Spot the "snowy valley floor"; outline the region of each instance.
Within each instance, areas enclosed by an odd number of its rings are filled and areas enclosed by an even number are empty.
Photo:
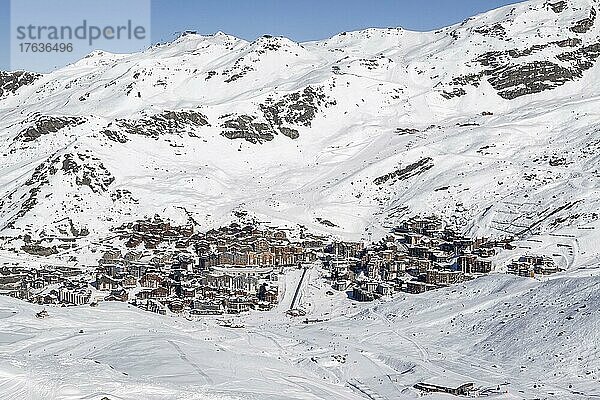
[[[420,396],[411,386],[420,381],[435,379],[450,382],[474,382],[478,387],[494,389],[488,398],[507,399],[535,398],[576,399],[600,399],[600,332],[600,282],[595,269],[544,281],[495,274],[461,285],[416,296],[402,295],[385,302],[355,304],[343,293],[327,294],[328,288],[316,269],[311,269],[301,291],[301,304],[308,312],[306,317],[292,319],[283,313],[300,275],[299,271],[290,271],[282,280],[286,290],[281,306],[273,311],[233,317],[233,322],[245,326],[237,329],[219,326],[213,317],[190,321],[180,317],[161,316],[138,310],[123,303],[102,303],[97,307],[48,308],[49,317],[37,320],[34,314],[42,307],[0,296],[0,399],[299,399],[408,399]],[[456,398],[449,395],[431,394],[427,399]],[[306,324],[304,318],[323,321]]]

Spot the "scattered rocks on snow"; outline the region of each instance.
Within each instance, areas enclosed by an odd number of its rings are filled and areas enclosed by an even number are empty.
[[[115,128],[124,132],[130,135],[141,135],[157,139],[161,136],[167,134],[177,134],[186,133],[190,136],[195,137],[194,131],[201,127],[210,125],[206,116],[199,112],[191,110],[183,111],[164,111],[161,113],[138,119],[117,119],[114,124],[109,125],[103,133],[111,140],[123,143],[127,139],[115,132]]]
[[[24,86],[29,85],[36,81],[42,75],[38,74],[24,71],[18,71],[10,72],[0,71],[0,100],[10,94],[14,94],[18,89]]]
[[[76,117],[65,117],[43,116],[36,116],[32,120],[28,120],[24,123],[29,125],[28,127],[19,132],[19,134],[15,137],[14,141],[30,142],[35,140],[44,135],[55,133],[65,128],[78,126],[86,122],[86,118]]]
[[[420,174],[430,169],[434,166],[431,158],[427,157],[420,160],[414,163],[407,165],[406,167],[400,168],[392,172],[377,178],[373,181],[377,185],[382,185],[392,179],[392,184],[393,183],[399,180],[405,180],[409,178]]]

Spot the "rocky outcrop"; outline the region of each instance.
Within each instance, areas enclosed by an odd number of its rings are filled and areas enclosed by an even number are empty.
[[[103,133],[111,140],[123,143],[127,139],[114,132],[119,130],[124,132],[129,135],[141,135],[157,139],[161,136],[167,134],[177,134],[186,133],[190,136],[195,137],[194,131],[201,127],[210,125],[206,116],[197,111],[191,110],[185,110],[183,111],[165,111],[161,113],[138,119],[117,119],[114,124],[109,125]]]
[[[94,193],[106,192],[115,179],[101,162],[97,158],[84,154],[69,154],[63,156],[61,168],[65,175],[73,175],[75,178],[75,183],[80,186],[88,186]]]
[[[221,135],[229,139],[242,139],[255,144],[273,140],[276,134],[277,134],[269,124],[264,122],[258,122],[256,116],[246,115],[226,115],[220,118],[226,119],[221,125],[222,131]]]
[[[503,38],[505,37],[506,33],[506,31],[504,27],[499,23],[497,23],[489,27],[485,26],[483,27],[475,28],[473,31],[482,35],[490,37]]]
[[[589,17],[578,21],[571,27],[570,28],[571,31],[577,33],[585,33],[589,31],[593,26],[596,18],[596,9],[592,7]]]
[[[541,61],[526,64],[509,66],[503,69],[496,70],[488,79],[489,83],[497,90],[499,95],[506,99],[514,99],[521,96],[534,93],[538,93],[561,85],[573,79],[573,75],[569,69],[548,61]]]
[[[223,136],[232,139],[244,139],[252,143],[261,143],[272,140],[278,133],[296,140],[299,136],[299,132],[294,126],[303,126],[310,127],[312,122],[316,117],[321,107],[328,107],[335,104],[335,101],[330,101],[324,93],[321,87],[314,88],[308,85],[304,90],[284,95],[278,100],[269,97],[259,108],[266,122],[259,122],[259,117],[251,115],[225,115],[220,118],[226,120],[221,124]]]
[[[33,120],[29,120],[24,123],[30,125],[21,131],[19,133],[15,138],[16,141],[29,142],[34,141],[44,135],[55,133],[65,128],[78,126],[86,122],[86,118],[76,117],[66,117],[44,116],[38,116],[33,118]]]
[[[37,256],[47,257],[58,253],[56,246],[51,247],[47,247],[37,244],[30,244],[21,246],[21,250],[29,254]]]
[[[52,178],[60,175],[60,185],[86,186],[94,193],[101,193],[106,192],[115,179],[98,158],[86,154],[76,153],[78,154],[67,153],[60,155],[53,155],[36,167],[31,175],[22,187],[16,189],[0,200],[0,214],[11,215],[6,227],[12,227],[16,221],[32,210],[41,200],[40,193],[42,189],[50,186]]]
[[[392,172],[379,177],[374,180],[374,184],[381,185],[389,181],[392,184],[400,180],[405,180],[417,175],[421,174],[432,168],[434,166],[432,158],[426,157],[404,167],[398,169]]]
[[[260,106],[266,118],[275,125],[280,127],[284,124],[303,126],[310,126],[319,111],[319,107],[328,107],[335,104],[335,101],[329,100],[323,91],[322,87],[314,88],[308,85],[303,91],[291,93],[284,96],[278,101],[268,99],[266,103]]]
[[[567,6],[567,2],[565,0],[561,0],[553,3],[548,3],[548,5],[552,11],[556,13],[560,13],[564,11],[565,10]]]
[[[568,38],[563,40],[550,42],[543,45],[536,45],[523,49],[516,49],[486,52],[474,60],[484,68],[481,72],[455,77],[450,82],[451,90],[442,90],[441,95],[447,99],[462,96],[466,94],[465,86],[478,87],[485,76],[488,81],[501,97],[510,100],[526,95],[540,92],[558,87],[582,77],[584,72],[592,67],[600,55],[600,43],[580,47],[583,41],[578,38]],[[555,60],[544,60],[524,62],[518,62],[520,58],[529,56],[549,47],[554,47],[562,49],[570,48],[575,50],[560,53],[555,56]]]
[[[18,71],[10,72],[0,71],[0,99],[4,98],[10,94],[14,94],[17,90],[24,86],[29,85],[36,81],[42,75],[38,74],[24,71]]]

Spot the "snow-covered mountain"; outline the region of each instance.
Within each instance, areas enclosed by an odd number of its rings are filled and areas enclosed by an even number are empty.
[[[90,250],[115,238],[114,228],[154,214],[181,224],[192,221],[200,231],[222,225],[244,211],[260,220],[353,239],[376,240],[402,219],[415,214],[436,214],[472,235],[515,236],[517,249],[498,254],[497,265],[526,250],[551,256],[566,271],[538,280],[496,273],[461,284],[415,296],[406,294],[368,304],[354,303],[342,292],[332,292],[317,268],[281,274],[281,305],[275,310],[236,316],[228,328],[210,316],[196,321],[144,312],[128,304],[104,301],[96,307],[50,307],[46,319],[33,316],[43,307],[0,296],[0,399],[140,399],[414,399],[422,395],[413,384],[441,377],[447,382],[472,382],[493,399],[598,399],[599,360],[600,158],[600,0],[532,0],[480,15],[439,31],[422,33],[393,28],[342,33],[324,41],[298,43],[279,37],[262,37],[251,43],[222,33],[209,36],[187,34],[138,54],[120,55],[98,51],[78,62],[49,74],[0,72],[0,259],[3,263],[96,265],[99,254]],[[27,242],[61,250],[47,257],[30,257],[22,250]],[[296,296],[307,321],[283,314]],[[431,399],[451,399],[452,395],[430,394]]]
[[[19,237],[50,240],[55,237],[106,237],[111,228],[144,216],[159,215],[172,219],[192,217],[204,229],[226,222],[235,210],[245,210],[260,218],[281,224],[298,225],[352,239],[374,239],[410,213],[439,214],[473,234],[526,237],[540,235],[543,247],[563,256],[565,266],[583,266],[597,261],[599,190],[598,154],[600,121],[598,89],[600,46],[599,0],[532,0],[483,14],[439,31],[422,33],[395,28],[342,33],[323,41],[297,43],[282,37],[261,37],[251,43],[222,33],[209,36],[187,34],[170,43],[157,45],[141,53],[120,55],[98,51],[76,63],[45,75],[17,72],[0,74],[0,229],[8,247],[19,250]],[[568,246],[556,247],[556,236]]]
[[[406,400],[415,399],[446,400],[466,398],[437,393],[424,396],[412,386],[424,380],[444,382],[472,382],[481,389],[482,398],[499,400],[552,399],[594,400],[599,398],[600,363],[597,326],[600,322],[599,279],[588,276],[563,277],[543,282],[501,274],[494,274],[468,283],[416,296],[403,296],[382,304],[351,304],[344,294],[326,295],[327,285],[313,270],[302,292],[301,302],[311,317],[324,322],[306,324],[300,319],[291,319],[279,310],[235,316],[235,323],[244,325],[243,330],[222,327],[210,316],[197,321],[161,316],[117,302],[103,302],[96,308],[84,307],[48,308],[49,316],[43,319],[34,318],[42,307],[0,296],[0,399],[91,399],[96,400],[133,399],[265,399]],[[287,277],[291,286],[295,283],[291,272]],[[285,294],[292,297],[292,289]]]

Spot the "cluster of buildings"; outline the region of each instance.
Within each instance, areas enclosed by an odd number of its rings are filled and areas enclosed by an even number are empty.
[[[39,269],[22,269],[17,266],[0,270],[0,293],[40,304],[93,305],[100,301],[118,301],[131,303],[143,309],[161,314],[185,312],[194,315],[236,313],[252,310],[269,310],[279,302],[279,277],[285,268],[314,262],[322,251],[324,237],[302,234],[300,240],[291,241],[285,229],[260,227],[255,224],[234,224],[204,233],[195,233],[192,226],[174,226],[157,218],[124,225],[115,231],[123,245],[104,249],[97,266],[86,270],[50,267]]]
[[[441,287],[459,283],[493,271],[493,265],[491,259],[496,253],[496,248],[510,246],[509,241],[493,241],[486,238],[468,238],[443,225],[442,221],[435,217],[420,218],[416,217],[404,222],[382,241],[368,248],[364,248],[359,244],[335,244],[328,249],[329,257],[326,264],[330,270],[333,289],[351,291],[353,299],[360,301],[368,301],[397,292],[405,292],[417,294]]]
[[[90,302],[91,292],[88,282],[82,274],[81,269],[62,266],[46,266],[38,269],[26,267],[20,265],[0,266],[0,294],[40,304],[85,304]]]
[[[97,290],[110,293],[108,300],[128,301],[142,308],[159,313],[188,311],[196,315],[211,314],[236,313],[252,310],[269,310],[279,302],[278,279],[284,268],[296,266],[316,260],[318,247],[322,247],[322,242],[310,236],[299,242],[291,242],[286,230],[266,227],[260,228],[253,224],[242,225],[236,223],[204,233],[194,233],[193,228],[176,230],[170,225],[159,220],[138,222],[122,229],[121,233],[128,247],[137,248],[140,243],[151,244],[151,251],[144,252],[134,251],[123,254],[117,249],[105,253],[100,261],[94,285]]]
[[[156,218],[123,225],[116,232],[124,246],[104,249],[97,266],[88,269],[60,267],[30,269],[17,266],[0,266],[0,293],[40,304],[93,305],[100,301],[118,301],[131,303],[143,309],[161,314],[186,312],[193,315],[236,313],[252,310],[269,310],[279,302],[279,277],[285,268],[302,266],[320,260],[326,266],[333,289],[350,293],[355,300],[367,301],[401,292],[417,294],[468,280],[493,271],[492,259],[498,248],[511,248],[510,240],[491,240],[487,238],[469,238],[442,224],[437,217],[416,217],[404,222],[381,241],[367,247],[361,242],[330,242],[327,238],[302,232],[292,240],[288,230],[250,223],[242,224],[235,223],[203,233],[194,232],[193,226],[175,226]],[[509,265],[509,273],[530,277],[540,273],[544,275],[560,271],[550,258],[541,256],[523,256]]]
[[[535,277],[535,275],[549,275],[562,271],[554,262],[553,259],[547,256],[533,255],[526,255],[521,257],[517,260],[513,260],[511,264],[508,267],[508,273],[524,277]]]

